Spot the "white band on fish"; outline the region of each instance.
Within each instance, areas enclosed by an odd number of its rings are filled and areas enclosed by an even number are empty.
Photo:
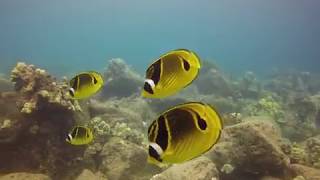
[[[156,151],[159,156],[163,154],[163,150],[158,144],[154,143],[150,143],[149,146],[150,146]]]
[[[74,95],[75,90],[72,88],[70,88],[69,91],[71,91]]]
[[[153,89],[155,86],[155,84],[153,80],[151,79],[145,79],[145,83],[148,83]]]
[[[69,139],[67,140],[71,141],[72,139],[72,138],[71,134],[68,134]]]

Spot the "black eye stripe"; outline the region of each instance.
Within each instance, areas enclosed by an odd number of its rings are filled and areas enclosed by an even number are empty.
[[[158,60],[149,67],[146,74],[146,78],[148,79],[152,79],[154,82],[156,86],[160,80],[161,70],[161,68],[162,60],[160,59]]]
[[[148,152],[150,156],[157,160],[157,161],[162,162],[162,158],[161,160],[160,156],[155,149],[151,146],[149,146]]]
[[[154,94],[154,92],[152,88],[149,83],[145,82],[144,86],[144,90],[147,92],[151,94]]]

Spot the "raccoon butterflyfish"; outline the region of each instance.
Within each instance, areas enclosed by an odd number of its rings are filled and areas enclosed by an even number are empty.
[[[87,127],[81,126],[75,126],[67,136],[66,141],[73,145],[84,145],[89,143],[92,142],[93,138],[93,133],[91,129]]]
[[[148,133],[149,146],[148,149],[148,162],[160,166],[170,164],[185,162],[201,155],[209,150],[219,139],[223,127],[221,118],[217,111],[208,105],[200,102],[192,102],[176,106],[164,112],[149,126]]]
[[[99,73],[91,71],[87,72],[84,72],[77,75],[70,80],[70,86],[69,93],[73,99],[81,99],[89,97],[93,95],[99,91],[103,85],[104,83],[103,77]]]
[[[201,65],[199,57],[193,52],[189,50],[183,49],[179,49],[171,51],[166,54],[162,55],[159,59],[149,66],[146,72],[146,77],[142,94],[143,97],[152,98],[163,98],[172,95],[176,93],[180,90],[192,83],[192,82],[197,76],[199,72]]]

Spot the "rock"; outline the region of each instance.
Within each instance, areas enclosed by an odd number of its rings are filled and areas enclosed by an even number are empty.
[[[254,121],[244,122],[224,129],[219,142],[215,145],[213,149],[208,152],[208,156],[217,166],[220,170],[226,163],[231,165],[235,168],[231,174],[222,174],[223,177],[236,179],[242,176],[246,176],[256,178],[262,177],[268,175],[279,177],[285,176],[287,174],[289,159],[281,150],[281,137],[279,132],[272,123],[268,122]]]
[[[290,167],[291,170],[294,178],[296,176],[301,176],[305,178],[305,180],[319,180],[320,178],[320,170],[318,169],[313,168],[302,165],[296,164],[291,164]]]
[[[30,121],[25,121],[19,111],[20,111],[16,106],[17,94],[13,93],[0,93],[0,144],[3,143],[11,143],[15,141],[22,132],[22,130],[26,128],[30,123]]]
[[[207,95],[209,94],[213,94],[221,96],[232,96],[233,94],[232,86],[230,82],[219,70],[212,68],[210,69],[206,69],[206,71],[202,70],[197,80],[194,81],[194,83],[197,87],[200,93],[203,94]]]
[[[119,99],[110,99],[104,102],[95,101],[95,100],[91,101],[90,106],[90,113],[92,117],[103,115],[112,116],[112,118],[117,120],[117,122],[124,122],[132,125],[133,128],[140,128],[141,130],[142,120],[149,120],[151,121],[155,116],[155,115],[150,106],[150,105],[147,100],[140,97],[132,96],[128,97]]]
[[[90,123],[97,133],[101,138],[98,137],[98,139],[106,140],[106,137],[114,136],[119,137],[123,139],[140,145],[146,142],[146,137],[144,133],[141,133],[147,131],[148,126],[155,117],[155,115],[146,100],[139,97],[135,97],[131,96],[126,98],[116,99],[110,99],[105,102],[91,101],[90,110],[91,114],[94,118],[91,119]]]
[[[64,82],[57,81],[53,76],[49,75],[46,71],[24,63],[18,63],[11,73],[11,81],[13,82],[15,92],[0,92],[0,147],[1,151],[0,156],[1,161],[6,163],[0,163],[0,172],[14,172],[18,169],[27,169],[33,172],[44,172],[54,179],[60,179],[64,176],[69,173],[68,168],[77,169],[81,164],[78,157],[83,154],[84,149],[81,147],[74,147],[64,141],[66,135],[73,126],[74,120],[74,114],[76,109],[73,103],[74,101],[68,96],[68,85]]]
[[[263,177],[259,180],[283,180],[280,178],[278,178],[270,176],[266,176],[264,177]]]
[[[146,150],[139,146],[133,143],[123,140],[119,138],[112,138],[104,145],[100,154],[101,162],[99,169],[102,172],[107,175],[109,179],[116,180],[122,180],[133,179],[137,174],[141,173],[146,166],[147,161],[147,154]]]
[[[103,174],[99,172],[95,174],[91,171],[87,169],[84,169],[81,173],[75,180],[107,180],[107,179]]]
[[[217,170],[215,165],[212,161],[205,157],[200,157],[182,164],[173,165],[163,172],[152,177],[151,180],[211,180],[215,178],[218,179],[218,170]]]
[[[106,71],[104,74],[105,82],[106,84],[102,91],[101,96],[101,98],[106,99],[112,97],[127,97],[132,95],[136,93],[140,93],[141,88],[143,85],[143,79],[138,73],[134,71],[121,59],[111,59],[108,64]]]
[[[316,168],[320,168],[320,136],[316,136],[311,138],[310,138],[305,141],[305,152],[306,150],[308,164]]]
[[[0,177],[0,180],[51,180],[51,178],[43,174],[24,173],[22,172],[20,173],[11,173]]]

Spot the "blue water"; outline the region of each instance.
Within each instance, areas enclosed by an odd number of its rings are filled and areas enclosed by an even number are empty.
[[[150,62],[168,50],[179,48],[188,48],[197,52],[201,58],[214,60],[224,70],[233,73],[237,73],[249,70],[259,73],[268,73],[275,67],[286,69],[290,67],[305,71],[317,71],[320,66],[320,0],[267,0],[263,1],[253,0],[226,0],[222,1],[216,0],[96,0],[0,0],[0,58],[1,64],[0,71],[8,72],[18,59],[41,66],[56,74],[66,74],[73,72],[90,69],[102,71],[108,59],[119,57],[124,59],[136,69],[142,72]]]

